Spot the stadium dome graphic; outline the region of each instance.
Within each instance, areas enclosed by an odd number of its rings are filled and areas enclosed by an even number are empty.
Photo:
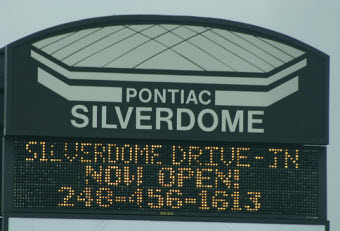
[[[215,105],[228,106],[252,106],[267,107],[299,90],[299,71],[307,66],[307,58],[304,51],[270,39],[229,29],[180,24],[145,24],[111,25],[78,30],[50,37],[36,42],[32,44],[31,57],[39,62],[38,73],[38,82],[53,91],[70,101],[122,102],[122,88],[106,83],[120,81],[172,83],[203,84],[212,84],[226,86],[225,90],[215,90]],[[243,86],[245,90],[234,90],[229,86]],[[88,80],[102,83],[96,86],[89,85]],[[72,84],[67,82],[73,80]]]

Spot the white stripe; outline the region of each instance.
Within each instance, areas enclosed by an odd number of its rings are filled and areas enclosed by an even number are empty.
[[[66,99],[70,101],[85,101],[108,102],[122,102],[122,88],[118,87],[108,87],[86,86],[72,86],[68,85],[40,68],[38,68],[38,82]]]
[[[125,73],[113,73],[91,72],[75,72],[69,71],[46,58],[31,50],[31,56],[38,61],[64,76],[69,79],[78,80],[89,80],[124,81],[149,82],[159,82],[182,83],[210,84],[246,85],[261,86],[267,86],[301,69],[307,65],[307,60],[305,59],[273,75],[268,78],[248,77],[224,77],[208,76],[180,75],[182,76],[174,75],[150,74],[141,74],[133,73],[135,74]]]
[[[262,92],[240,91],[215,91],[215,105],[222,106],[250,106],[267,107],[276,102],[298,91],[299,86],[298,85],[298,81],[299,77],[298,76],[267,92]]]
[[[304,52],[300,51],[301,50],[295,49],[296,48],[280,43],[272,40],[261,38],[265,41],[277,48],[292,56],[296,58],[304,54]]]
[[[205,32],[203,35],[208,38],[214,43],[219,46],[222,51],[221,58],[226,62],[234,69],[237,71],[241,72],[255,72],[262,73],[265,72],[254,65],[254,64],[249,62],[248,60],[247,53],[245,56],[245,51],[241,49],[242,53],[238,53],[240,50],[240,48],[225,39],[217,34],[214,30],[210,30],[212,31]]]
[[[214,30],[215,34],[216,33],[220,36],[225,40],[225,47],[244,59],[245,60],[258,68],[259,68],[265,72],[268,72],[274,69],[274,68],[251,52],[247,49],[241,46],[238,41],[230,37],[231,32],[224,30]]]
[[[65,37],[65,39],[60,40],[47,46],[42,49],[43,51],[49,54],[51,54],[55,52],[65,48],[66,47],[70,44],[77,41],[78,40],[96,30],[96,27],[95,29],[91,29],[83,30],[77,32],[67,37]]]
[[[251,43],[247,40],[231,32],[230,31],[229,36],[233,38],[233,39],[238,45],[251,52],[255,55],[264,60],[270,64],[275,67],[278,67],[284,64],[285,63],[281,61],[263,50]]]
[[[68,34],[64,34],[57,36],[51,37],[47,39],[41,40],[40,41],[33,44],[33,46],[34,46],[40,49],[53,43],[57,42],[57,41],[62,39],[70,35],[72,33],[66,33]]]
[[[261,41],[261,37],[254,37],[256,36],[240,33],[236,33],[235,31],[235,33],[253,44],[263,50],[267,52],[271,55],[286,63],[292,60],[293,58],[287,54],[275,47],[269,44],[262,40]]]
[[[76,42],[67,46],[66,49],[62,49],[53,55],[56,59],[61,60],[62,60],[75,54],[83,49],[88,46],[99,41],[104,37],[110,34],[113,30],[109,27],[102,30],[99,30],[90,34],[87,36],[80,39]]]

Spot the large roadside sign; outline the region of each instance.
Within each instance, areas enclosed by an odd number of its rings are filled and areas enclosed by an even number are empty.
[[[7,46],[5,52],[6,66],[4,140],[4,183],[2,211],[9,216],[38,216],[43,213],[51,217],[72,214],[76,217],[107,217],[119,215],[157,219],[196,219],[200,217],[212,219],[275,220],[315,224],[326,224],[326,147],[328,140],[328,112],[329,56],[303,43],[281,34],[258,27],[224,20],[191,17],[145,16],[117,16],[86,20],[60,26],[37,33]]]

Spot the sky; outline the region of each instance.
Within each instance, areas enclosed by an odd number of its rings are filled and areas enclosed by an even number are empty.
[[[40,0],[0,0],[0,48],[19,39],[41,30],[62,24],[83,19],[105,16],[116,15],[143,14],[177,15],[198,16],[224,19],[251,24],[279,32],[304,42],[322,51],[330,56],[330,143],[328,147],[327,161],[328,189],[328,218],[331,223],[331,230],[340,230],[340,213],[338,209],[340,205],[340,173],[339,169],[340,159],[340,116],[336,115],[340,112],[340,92],[338,88],[340,84],[340,67],[338,63],[340,59],[340,0],[287,0],[283,1],[273,0],[176,0],[169,1],[157,0],[127,0],[123,1],[113,0],[60,0],[56,1]]]

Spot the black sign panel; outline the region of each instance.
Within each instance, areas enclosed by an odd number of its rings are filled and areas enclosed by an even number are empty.
[[[111,140],[45,139],[31,137],[7,138],[7,151],[13,155],[7,155],[6,174],[6,195],[5,208],[6,212],[67,213],[78,213],[151,215],[227,217],[308,219],[312,220],[325,219],[325,166],[325,148],[284,145],[259,145],[241,144],[195,143],[145,142]]]
[[[8,67],[7,76],[6,135],[15,135],[146,139],[247,142],[328,144],[328,56],[300,42],[280,34],[257,27],[221,20],[188,17],[152,16],[115,16],[69,24],[44,31],[8,46],[6,51]]]
[[[0,111],[0,127],[3,134],[4,116],[4,85],[5,67],[5,60],[4,49],[0,49],[0,106],[1,104]]]

